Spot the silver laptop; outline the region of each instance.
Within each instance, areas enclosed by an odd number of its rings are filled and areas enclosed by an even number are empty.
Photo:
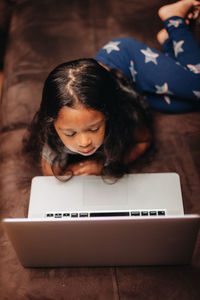
[[[58,181],[55,177],[36,176],[32,182],[28,218],[14,219],[4,219],[3,224],[21,262],[26,267],[49,267],[72,266],[109,266],[132,265],[155,265],[188,264],[191,260],[200,224],[200,215],[184,215],[179,175],[175,173],[158,173],[156,174],[136,174],[126,175],[115,183],[104,181],[98,176],[76,176],[67,182]]]

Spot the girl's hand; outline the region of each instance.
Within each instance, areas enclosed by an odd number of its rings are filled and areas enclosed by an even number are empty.
[[[100,175],[101,173],[102,167],[102,163],[98,162],[94,160],[86,160],[86,161],[78,163],[71,165],[68,167],[68,171],[72,171],[74,176],[79,175]],[[67,175],[67,172],[66,173]]]

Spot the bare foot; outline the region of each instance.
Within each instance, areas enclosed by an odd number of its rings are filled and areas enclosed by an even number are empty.
[[[161,29],[157,34],[157,38],[158,42],[162,45],[169,37],[169,36],[166,29],[162,28],[164,29]]]
[[[158,14],[162,21],[164,21],[169,18],[174,16],[178,16],[184,18],[186,17],[189,11],[192,7],[196,7],[198,10],[200,6],[200,1],[194,0],[181,0],[177,2],[175,2],[175,3],[163,6],[159,9]]]

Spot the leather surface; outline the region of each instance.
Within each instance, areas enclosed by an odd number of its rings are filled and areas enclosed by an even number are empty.
[[[98,48],[110,39],[119,36],[132,36],[149,45],[159,49],[155,36],[162,25],[157,16],[159,6],[170,1],[147,0],[100,0],[42,0],[17,0],[15,4],[12,15],[4,66],[4,74],[3,95],[1,103],[0,164],[0,217],[23,217],[27,216],[31,177],[40,174],[40,170],[28,162],[21,152],[23,139],[26,128],[40,104],[43,82],[50,70],[58,64],[68,60],[84,57],[93,57]],[[71,299],[99,299],[105,300],[144,299],[196,300],[200,298],[200,239],[197,245],[191,266],[149,267],[91,268],[76,268],[24,269],[20,264],[1,226],[0,227],[1,250],[0,255],[0,296],[3,300],[7,299],[20,300],[25,299],[36,300]],[[141,172],[176,172],[180,175],[182,187],[185,213],[200,213],[199,189],[200,177],[200,122],[199,113],[192,113],[176,115],[170,115],[154,112],[155,126],[155,138],[157,150],[152,161],[141,168]]]

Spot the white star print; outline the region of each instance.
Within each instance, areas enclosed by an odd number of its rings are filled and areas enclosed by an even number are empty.
[[[193,91],[193,92],[198,99],[200,99],[200,91]]]
[[[168,85],[167,83],[162,84],[164,85],[158,86],[160,85],[155,85],[157,95],[158,94],[172,94],[170,95],[174,94],[170,91],[169,92]]]
[[[184,45],[184,41],[183,40],[178,42],[174,41],[173,40],[174,52],[176,57],[177,57],[179,53],[184,52],[183,48],[182,47],[183,43]]]
[[[181,23],[182,23],[184,22],[180,19],[181,20],[169,20],[169,22],[167,26],[169,27],[173,26],[177,28]]]
[[[140,50],[145,56],[145,63],[152,62],[156,64],[157,64],[157,61],[156,60],[159,55],[158,53],[154,52],[148,47],[147,48],[145,51],[144,49]]]
[[[193,65],[189,64],[187,66],[191,72],[196,73],[194,74],[199,74],[200,72],[200,64]]]
[[[130,64],[130,65],[129,69],[133,79],[133,81],[136,81],[136,76],[137,72],[134,67],[134,63],[131,59]]]
[[[171,103],[170,97],[165,95],[164,98],[164,99],[169,106]]]
[[[114,42],[115,41],[112,41],[108,43],[101,49],[105,49],[109,55],[112,51],[120,51],[120,48],[117,46],[122,42],[118,41]]]

